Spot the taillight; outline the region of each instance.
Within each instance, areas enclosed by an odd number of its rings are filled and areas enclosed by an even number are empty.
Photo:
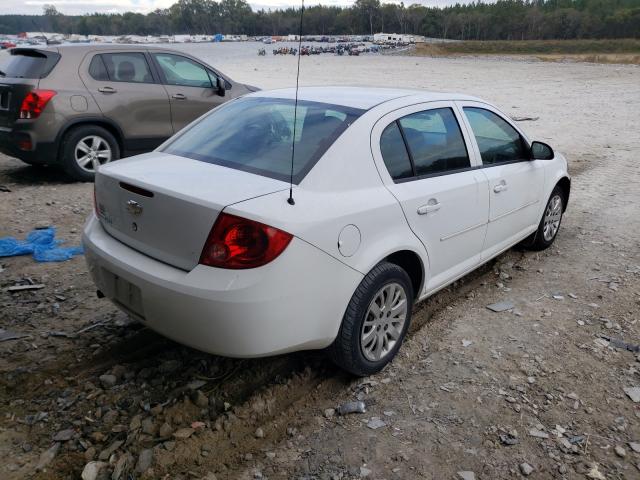
[[[215,223],[207,239],[200,258],[200,264],[216,267],[232,269],[245,269],[258,267],[269,263],[281,254],[291,241],[292,235],[276,228],[258,222],[233,215],[221,213]]]
[[[45,90],[35,89],[28,93],[22,102],[19,113],[19,119],[31,119],[38,118],[41,113],[51,99],[55,96],[57,92],[50,90]]]

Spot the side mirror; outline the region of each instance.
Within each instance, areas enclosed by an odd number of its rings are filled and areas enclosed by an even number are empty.
[[[555,155],[553,149],[547,144],[538,141],[534,141],[531,145],[531,160],[549,160],[553,159]]]
[[[219,76],[217,78],[217,83],[218,95],[222,97],[224,97],[226,93],[226,83],[225,79]]]

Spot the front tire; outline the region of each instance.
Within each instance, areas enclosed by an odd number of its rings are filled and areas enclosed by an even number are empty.
[[[107,130],[97,125],[82,125],[74,128],[65,135],[61,149],[63,170],[71,177],[76,180],[86,182],[92,181],[99,166],[118,159],[121,155],[118,143],[114,136]]]
[[[332,361],[345,370],[357,376],[366,376],[379,372],[394,358],[402,343],[410,323],[414,296],[411,280],[404,269],[392,263],[382,262],[367,274],[355,291],[347,308],[338,334],[332,345],[327,349]]]
[[[550,196],[537,230],[533,235],[534,236],[528,244],[525,244],[528,249],[536,251],[544,250],[552,245],[558,233],[563,216],[565,201],[564,193],[560,187],[556,185]]]

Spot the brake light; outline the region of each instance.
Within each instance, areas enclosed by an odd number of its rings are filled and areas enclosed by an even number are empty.
[[[19,116],[20,119],[33,119],[38,118],[50,100],[55,96],[57,92],[50,90],[45,90],[35,89],[28,93],[24,99],[20,107]]]
[[[215,223],[206,241],[200,259],[200,264],[216,267],[232,269],[244,269],[255,268],[267,264],[279,256],[289,244],[293,236],[288,233],[273,227],[258,222],[233,215],[221,213]]]

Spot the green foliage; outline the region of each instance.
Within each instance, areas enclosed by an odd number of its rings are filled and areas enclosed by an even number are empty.
[[[466,40],[530,40],[598,38],[640,38],[640,0],[499,0],[494,3],[475,3],[439,8],[391,3],[382,3],[378,0],[356,0],[352,7],[319,6],[306,7],[303,28],[304,33],[318,35],[369,34],[379,31],[423,35],[430,37]],[[53,5],[45,5],[43,16],[15,15],[0,15],[0,33],[15,33],[38,30],[66,33],[107,35],[150,34],[160,35],[189,33],[204,34],[226,33],[256,35],[282,35],[298,33],[299,8],[252,11],[246,0],[180,0],[167,9],[160,9],[145,15],[130,12],[122,14],[103,14],[97,13],[81,16],[69,16],[60,14]]]

